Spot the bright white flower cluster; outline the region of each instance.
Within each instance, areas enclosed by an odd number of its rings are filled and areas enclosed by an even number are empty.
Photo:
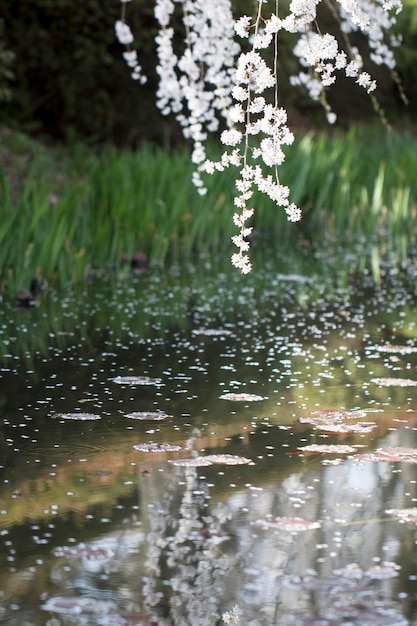
[[[370,60],[393,70],[395,63],[392,50],[400,42],[391,33],[397,14],[401,9],[401,0],[325,0],[339,25],[340,38],[320,28],[320,6],[323,0],[291,0],[287,14],[279,15],[279,0],[256,0],[256,16],[241,15],[235,22],[230,0],[155,0],[154,14],[160,28],[156,37],[159,83],[157,91],[157,105],[164,115],[174,114],[182,128],[184,137],[192,142],[192,160],[196,167],[192,179],[200,194],[205,194],[205,188],[201,174],[219,172],[232,166],[237,167],[239,172],[236,187],[234,222],[240,232],[231,239],[239,251],[232,256],[232,263],[244,273],[251,271],[249,255],[251,228],[246,222],[253,216],[254,208],[248,206],[256,189],[265,194],[277,205],[283,208],[290,222],[301,219],[301,210],[290,201],[290,188],[280,182],[279,170],[285,158],[285,149],[293,143],[294,137],[287,125],[287,114],[278,99],[278,39],[282,30],[295,35],[294,53],[301,67],[300,72],[291,78],[291,84],[304,87],[311,97],[324,103],[328,121],[333,124],[337,119],[324,98],[324,90],[335,83],[337,72],[342,72],[371,94],[377,85],[368,71],[364,71],[362,57],[349,40],[349,34],[359,31],[367,37]],[[127,48],[123,56],[132,70],[132,77],[143,83],[146,79],[139,64],[136,51],[132,50],[133,37],[125,18],[127,0],[122,0],[122,16],[116,24],[116,37]],[[208,133],[220,132],[221,141],[227,148],[218,161],[207,160],[205,146]],[[177,5],[182,11],[186,39],[180,40],[171,23]],[[274,5],[274,11],[267,10],[270,4]]]
[[[131,75],[132,79],[137,80],[142,84],[147,83],[147,78],[143,73],[142,68],[138,60],[137,50],[131,49],[131,44],[135,41],[131,30],[129,26],[126,22],[126,3],[131,0],[121,0],[122,6],[121,19],[115,22],[115,30],[116,36],[119,42],[126,47],[126,51],[122,54],[128,66],[131,70]]]
[[[401,41],[391,33],[396,21],[395,14],[402,10],[401,0],[390,2],[378,0],[339,0],[332,8],[336,15],[346,44],[346,50],[340,50],[335,36],[328,33],[323,34],[317,30],[317,0],[311,0],[292,0],[290,7],[293,17],[289,16],[292,32],[300,32],[299,39],[294,49],[294,53],[299,59],[300,65],[313,71],[313,74],[302,71],[291,79],[292,85],[303,85],[313,99],[318,100],[322,94],[324,89],[334,83],[336,70],[344,70],[347,77],[356,79],[356,83],[370,93],[376,89],[376,83],[368,72],[362,70],[363,62],[358,50],[349,44],[348,35],[360,30],[367,38],[370,51],[369,59],[378,65],[385,65],[392,70],[395,66],[393,50]],[[304,19],[296,21],[300,8],[300,1],[309,7],[304,6]],[[330,121],[336,121],[333,113]],[[284,28],[288,25],[284,19]]]
[[[206,190],[200,176],[201,165],[206,159],[205,144],[208,134],[218,130],[219,120],[231,104],[230,88],[234,71],[234,61],[240,50],[233,38],[234,21],[229,0],[156,0],[155,15],[160,27],[156,40],[159,63],[157,69],[160,80],[157,92],[157,105],[164,115],[174,113],[183,130],[184,137],[191,140],[193,145],[192,160],[197,167],[192,180],[200,193],[204,194]],[[183,53],[180,57],[175,54],[173,44],[174,30],[169,25],[176,3],[182,5],[184,23],[186,34]]]
[[[221,134],[222,143],[235,149],[224,152],[219,162],[206,161],[204,165],[206,172],[210,173],[233,165],[240,168],[240,177],[236,181],[235,205],[238,211],[234,215],[233,219],[240,232],[231,239],[239,251],[232,255],[232,264],[245,274],[251,271],[251,262],[248,254],[252,229],[247,223],[254,213],[253,207],[247,207],[256,189],[265,194],[277,205],[283,207],[289,220],[298,221],[301,217],[301,210],[289,201],[290,189],[279,181],[278,169],[285,159],[284,147],[292,144],[295,138],[287,125],[287,113],[278,103],[277,76],[277,35],[283,24],[275,12],[267,20],[262,14],[262,3],[260,2],[257,16],[253,25],[252,50],[241,54],[238,60],[231,93],[234,101],[229,111],[229,123],[232,127]],[[248,37],[252,19],[248,16],[242,16],[235,26],[235,31],[244,37]],[[274,44],[274,65],[271,70],[259,51]],[[265,175],[265,169],[272,172]],[[272,98],[267,95],[272,91]]]

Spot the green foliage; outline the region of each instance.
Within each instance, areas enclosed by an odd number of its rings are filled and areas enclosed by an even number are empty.
[[[187,151],[181,147],[172,151],[144,144],[136,151],[111,149],[97,155],[75,146],[68,152],[47,149],[21,135],[4,135],[11,150],[7,155],[0,153],[0,290],[26,286],[34,275],[53,284],[64,284],[86,278],[93,271],[112,271],[138,251],[145,253],[152,264],[184,260],[194,255],[229,256],[234,250],[229,240],[235,229],[232,222],[234,179],[233,169],[207,178],[208,194],[200,197],[191,184],[192,165]],[[289,153],[282,170],[282,182],[292,188],[294,201],[303,208],[305,218],[298,224],[288,224],[283,210],[277,207],[261,194],[254,197],[255,255],[257,247],[282,251],[307,240],[311,250],[334,244],[371,242],[380,255],[389,248],[399,259],[406,257],[410,245],[416,245],[413,224],[417,217],[417,195],[415,185],[417,166],[417,142],[411,136],[385,132],[379,128],[356,128],[345,134],[339,133],[332,135],[307,133],[300,137]]]

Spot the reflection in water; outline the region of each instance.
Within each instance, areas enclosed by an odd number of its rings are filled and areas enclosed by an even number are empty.
[[[52,321],[54,339],[34,349],[26,360],[29,315],[12,330],[10,319],[3,347],[9,356],[3,361],[0,448],[0,620],[11,625],[84,626],[219,626],[226,623],[248,626],[417,625],[416,473],[415,468],[417,405],[413,387],[402,382],[417,380],[416,316],[411,305],[410,286],[392,281],[378,292],[360,283],[356,293],[322,286],[320,281],[283,280],[271,274],[234,292],[225,275],[199,289],[194,284],[168,281],[160,286],[149,277],[147,296],[142,284],[142,318],[131,298],[138,295],[131,285],[104,298],[98,291],[84,301],[85,314],[74,314],[75,335],[59,335],[70,331],[67,314],[78,307],[69,300]],[[33,321],[40,325],[41,307],[35,308]]]

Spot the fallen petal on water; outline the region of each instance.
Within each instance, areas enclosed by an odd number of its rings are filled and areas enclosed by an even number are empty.
[[[351,423],[340,421],[344,418],[337,417],[335,421],[327,417],[323,417],[319,416],[317,417],[311,416],[313,417],[299,418],[299,422],[310,424],[316,429],[329,432],[342,433],[370,433],[378,425],[373,422],[353,422]]]
[[[80,413],[74,412],[76,413],[58,413],[51,415],[51,419],[62,419],[66,420],[85,421],[89,421],[100,420],[102,416],[95,414],[88,413],[78,412]]]
[[[265,398],[261,396],[255,394],[245,393],[227,393],[220,396],[220,399],[228,400],[230,401],[237,402],[248,401],[248,402],[264,400]]]
[[[402,378],[379,377],[381,378],[377,378],[371,379],[371,382],[380,386],[395,386],[400,387],[417,386],[417,380]]]
[[[382,346],[376,346],[375,349],[381,352],[393,353],[404,354],[402,355],[408,354],[417,353],[417,346],[398,345],[386,344]]]
[[[212,336],[226,336],[232,334],[231,331],[224,329],[218,328],[220,329],[210,328],[201,328],[193,331],[193,334],[197,335]]]
[[[55,557],[64,557],[73,559],[82,557],[92,561],[108,559],[114,557],[114,551],[110,549],[90,546],[81,542],[80,544],[73,546],[62,546],[54,548],[52,552]]]
[[[137,412],[132,412],[125,415],[125,417],[129,419],[155,421],[161,421],[171,416],[161,411],[154,411],[156,412],[148,411],[139,411]]]
[[[143,443],[139,444],[133,445],[133,449],[144,452],[169,452],[178,451],[182,449],[182,447],[178,445],[174,444],[154,443]]]
[[[299,452],[304,453],[306,452],[310,454],[320,454],[324,453],[331,454],[346,454],[356,452],[356,448],[352,446],[347,445],[329,444],[330,445],[322,444],[312,444],[296,448]]]
[[[396,462],[417,463],[417,448],[395,447],[388,447],[384,448],[379,448],[372,452],[355,455],[352,458],[356,460],[374,462],[383,461]]]
[[[413,507],[411,508],[399,508],[387,509],[385,512],[389,515],[391,515],[398,518],[402,521],[409,522],[417,524],[417,507]]]
[[[208,455],[204,458],[214,464],[235,465],[250,464],[254,464],[252,460],[248,458],[236,455],[226,454],[214,454],[212,455]]]
[[[320,523],[316,521],[316,522],[297,517],[282,517],[277,517],[271,520],[263,519],[254,520],[254,524],[265,530],[281,530],[291,532],[297,532],[314,529],[317,529],[321,527]]]
[[[351,419],[362,418],[366,417],[367,413],[361,410],[354,411],[341,409],[324,409],[322,410],[312,411],[311,416],[328,419],[335,420],[342,420]]]
[[[145,376],[118,376],[112,379],[115,383],[119,384],[132,385],[160,385],[163,381],[159,378],[153,378]]]

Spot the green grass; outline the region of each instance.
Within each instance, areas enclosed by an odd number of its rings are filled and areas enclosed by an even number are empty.
[[[183,148],[172,150],[143,145],[135,152],[107,149],[99,156],[80,146],[47,148],[21,135],[8,132],[2,139],[0,151],[0,290],[4,291],[27,285],[34,275],[56,285],[82,280],[94,269],[109,271],[137,251],[146,252],[151,262],[177,261],[201,254],[231,256],[230,236],[235,232],[232,220],[235,169],[207,177],[208,194],[200,197],[191,184],[192,167],[187,150]],[[282,170],[282,181],[292,188],[292,200],[303,209],[304,217],[300,225],[288,224],[283,211],[258,194],[254,197],[255,215],[253,221],[259,241],[270,243],[273,249],[282,251],[300,240],[308,240],[313,247],[327,246],[330,240],[342,244],[361,241],[371,243],[380,250],[394,249],[398,258],[405,258],[410,245],[415,245],[417,142],[411,135],[389,132],[379,127],[367,128],[357,127],[346,133],[303,133],[289,151]]]

